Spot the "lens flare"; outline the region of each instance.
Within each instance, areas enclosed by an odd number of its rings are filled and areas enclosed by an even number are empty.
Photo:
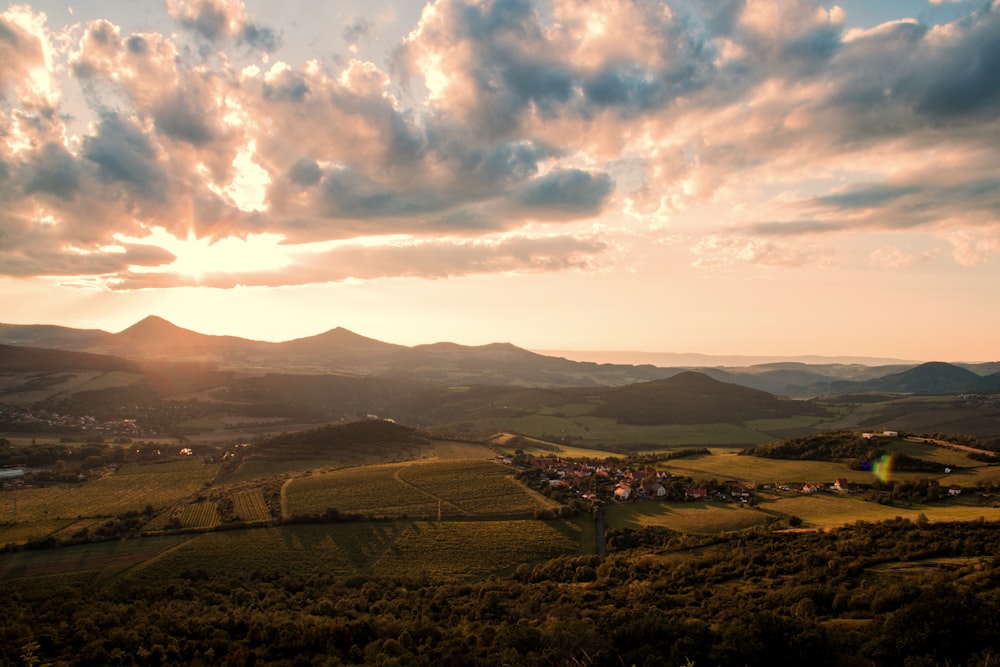
[[[885,454],[871,463],[871,472],[883,483],[889,482],[893,466],[894,458],[893,454]]]

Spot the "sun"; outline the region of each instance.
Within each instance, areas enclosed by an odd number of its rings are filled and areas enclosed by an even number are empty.
[[[153,268],[133,267],[135,273],[165,273],[186,277],[196,282],[211,274],[245,274],[278,271],[289,266],[292,262],[288,246],[282,245],[285,235],[272,233],[249,234],[241,237],[226,237],[219,239],[207,237],[196,237],[192,231],[186,238],[180,238],[162,228],[156,227],[147,238],[118,238],[121,241],[159,246],[176,256],[170,264]]]

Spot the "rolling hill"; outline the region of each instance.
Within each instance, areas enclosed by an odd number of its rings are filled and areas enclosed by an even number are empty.
[[[766,392],[718,381],[702,373],[687,371],[670,378],[605,390],[600,395],[602,403],[594,412],[595,416],[614,418],[620,423],[637,425],[674,424],[740,423],[750,420],[789,417],[795,415],[827,415],[826,410],[812,403],[779,398]]]

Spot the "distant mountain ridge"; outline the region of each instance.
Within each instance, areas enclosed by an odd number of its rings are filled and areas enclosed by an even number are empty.
[[[0,344],[113,356],[128,360],[194,361],[230,368],[287,373],[330,373],[398,379],[448,385],[487,384],[530,387],[577,386],[618,386],[669,378],[688,370],[697,370],[718,381],[755,389],[776,395],[800,398],[831,394],[872,392],[938,394],[1000,391],[1000,363],[958,365],[941,362],[910,364],[903,362],[881,366],[835,363],[774,362],[744,367],[726,367],[715,365],[662,367],[648,364],[598,363],[542,354],[504,343],[471,346],[442,342],[409,347],[369,338],[339,327],[320,334],[281,342],[256,341],[233,336],[206,335],[179,327],[158,316],[149,316],[118,333],[56,326],[0,324]],[[717,359],[698,354],[701,359]]]

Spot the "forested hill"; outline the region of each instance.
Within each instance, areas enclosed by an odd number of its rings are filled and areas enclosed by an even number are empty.
[[[826,415],[828,411],[812,402],[783,399],[763,391],[721,382],[699,372],[687,371],[670,378],[603,390],[598,396],[603,403],[593,412],[597,416],[616,419],[619,423],[639,425],[718,423],[741,423],[753,419],[782,418],[797,415]]]
[[[371,419],[346,423],[329,425],[318,428],[274,436],[254,446],[252,455],[257,458],[288,460],[322,458],[336,454],[343,455],[348,454],[362,456],[376,452],[391,451],[410,452],[428,443],[428,436],[417,429],[381,419]]]
[[[847,431],[837,431],[779,441],[750,448],[742,451],[741,454],[773,459],[835,461],[849,459],[860,459],[878,455],[879,448],[872,440],[864,438],[859,433]]]

